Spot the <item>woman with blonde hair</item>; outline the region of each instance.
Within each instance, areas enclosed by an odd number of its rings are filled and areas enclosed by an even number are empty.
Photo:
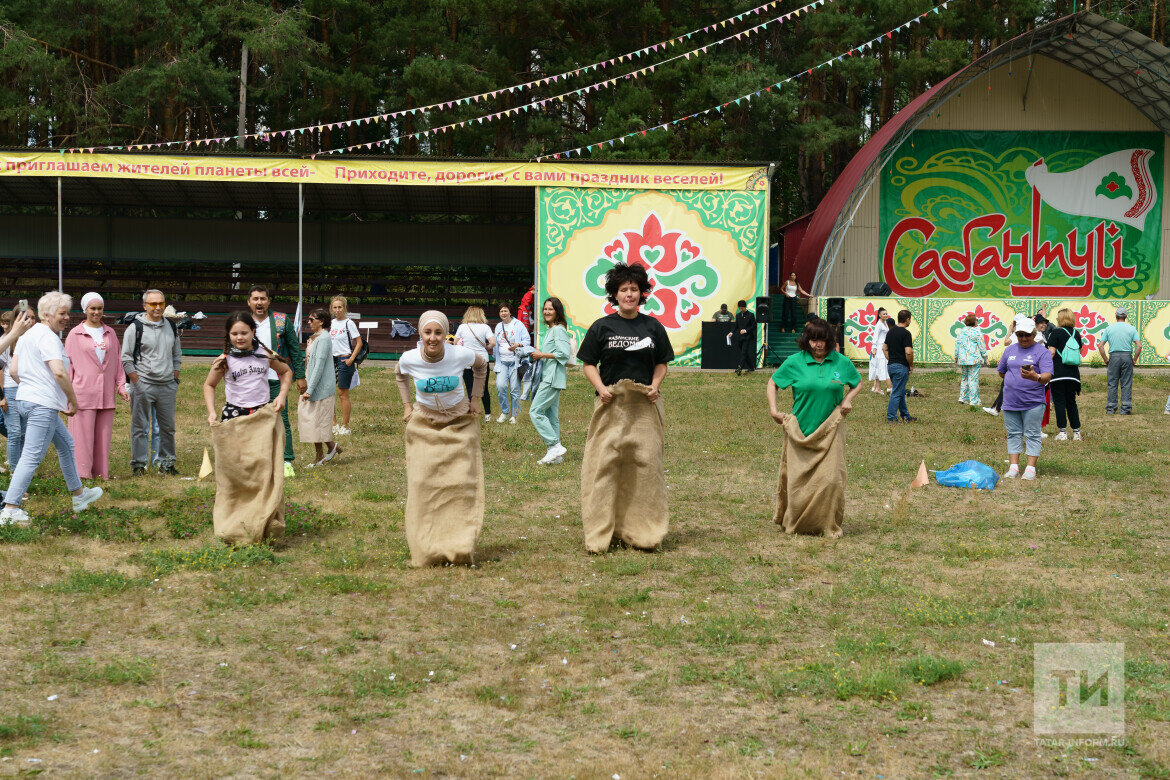
[[[362,339],[355,323],[349,317],[346,297],[338,295],[331,298],[330,311],[333,317],[329,331],[332,344],[332,354],[335,366],[336,382],[338,390],[337,395],[341,412],[341,423],[334,428],[335,435],[349,435],[351,431],[349,427],[352,409],[350,398],[350,391],[357,370],[356,359],[362,345]]]
[[[50,444],[55,447],[67,490],[73,494],[72,512],[81,512],[104,494],[100,487],[84,488],[77,471],[73,439],[59,415],[73,416],[78,411],[78,400],[66,368],[66,357],[60,334],[69,323],[72,297],[60,292],[48,292],[37,302],[39,321],[17,342],[10,365],[11,376],[19,385],[17,396],[22,405],[21,414],[25,424],[23,449],[5,494],[4,507],[0,514],[0,524],[28,525],[31,519],[21,506],[26,491]]]
[[[484,357],[486,362],[496,345],[492,329],[487,323],[486,316],[482,308],[477,306],[471,306],[466,309],[461,323],[455,333],[456,343],[461,345]],[[486,421],[491,418],[490,392],[485,381],[482,396],[483,409]],[[470,394],[473,383],[473,369],[466,369],[462,375],[466,390]]]
[[[1065,307],[1057,312],[1057,327],[1047,332],[1047,346],[1053,359],[1053,378],[1049,384],[1059,432],[1054,441],[1065,441],[1069,439],[1066,429],[1066,423],[1072,426],[1074,441],[1081,441],[1080,421],[1077,399],[1081,386],[1079,364],[1075,365],[1065,362],[1062,355],[1070,341],[1076,344],[1076,352],[1081,353],[1084,345],[1081,335],[1075,328],[1075,321],[1071,310]]]

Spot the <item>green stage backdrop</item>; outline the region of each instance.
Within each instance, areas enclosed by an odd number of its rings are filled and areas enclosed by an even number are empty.
[[[882,172],[880,226],[883,277],[896,295],[998,298],[1026,297],[1095,298],[1142,298],[1158,291],[1162,220],[1164,136],[1156,132],[991,132],[915,131]]]
[[[753,301],[765,291],[767,191],[678,191],[588,190],[555,187],[538,189],[537,288],[539,302],[551,295],[563,300],[570,328],[579,341],[594,320],[615,310],[607,302],[603,286],[605,272],[617,262],[633,262],[645,265],[654,288],[643,310],[660,321],[670,335],[678,365],[699,365],[701,322],[710,320],[723,302],[734,312],[736,300]]]

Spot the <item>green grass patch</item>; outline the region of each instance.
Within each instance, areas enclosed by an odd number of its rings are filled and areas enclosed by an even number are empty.
[[[164,498],[158,505],[158,512],[164,517],[164,525],[172,538],[183,539],[194,537],[212,528],[212,509],[214,501],[213,494],[198,488],[190,488],[179,497]]]
[[[205,545],[194,549],[168,549],[148,551],[136,555],[132,558],[145,566],[155,577],[181,570],[202,571],[221,571],[233,568],[276,564],[279,560],[272,548],[264,544],[236,546],[226,546],[218,543]]]
[[[117,593],[150,585],[150,579],[145,577],[129,577],[119,571],[92,571],[80,569],[75,569],[63,580],[48,587],[51,591],[65,593],[97,593],[104,594]]]
[[[44,716],[16,714],[0,715],[0,743],[18,743],[31,746],[53,735],[52,724],[52,719]]]
[[[331,575],[321,575],[309,578],[304,586],[334,594],[348,594],[382,592],[388,589],[388,583],[378,580],[346,574],[335,574]]]
[[[31,527],[46,535],[68,535],[120,542],[140,542],[152,539],[154,534],[143,529],[141,523],[153,515],[149,510],[141,508],[128,509],[117,507],[91,508],[81,513],[63,511],[55,514],[33,515]]]
[[[920,655],[904,663],[901,669],[902,673],[920,685],[929,686],[945,681],[957,679],[961,676],[966,666],[961,662],[939,658],[928,655]]]
[[[285,536],[315,536],[339,527],[343,524],[342,517],[324,512],[318,508],[311,505],[291,502],[286,502],[285,509]]]

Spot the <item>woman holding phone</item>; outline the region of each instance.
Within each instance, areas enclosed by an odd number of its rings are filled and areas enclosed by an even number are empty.
[[[1041,450],[1041,430],[1045,407],[1046,386],[1053,376],[1053,359],[1047,348],[1037,343],[1035,322],[1030,319],[1018,319],[1015,324],[1015,342],[1005,350],[998,363],[998,372],[1004,379],[1003,403],[1002,410],[1006,430],[1010,465],[1004,477],[1010,480],[1020,476],[1019,461],[1021,451],[1026,452],[1027,464],[1022,476],[1026,480],[1036,479],[1036,466]]]

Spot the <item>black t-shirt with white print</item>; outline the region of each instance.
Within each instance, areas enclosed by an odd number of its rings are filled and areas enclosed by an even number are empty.
[[[670,362],[675,356],[666,330],[656,319],[641,313],[631,319],[624,318],[617,312],[596,320],[590,327],[580,345],[577,356],[582,363],[597,365],[603,382],[609,387],[623,378],[648,385],[652,382],[655,365]]]

